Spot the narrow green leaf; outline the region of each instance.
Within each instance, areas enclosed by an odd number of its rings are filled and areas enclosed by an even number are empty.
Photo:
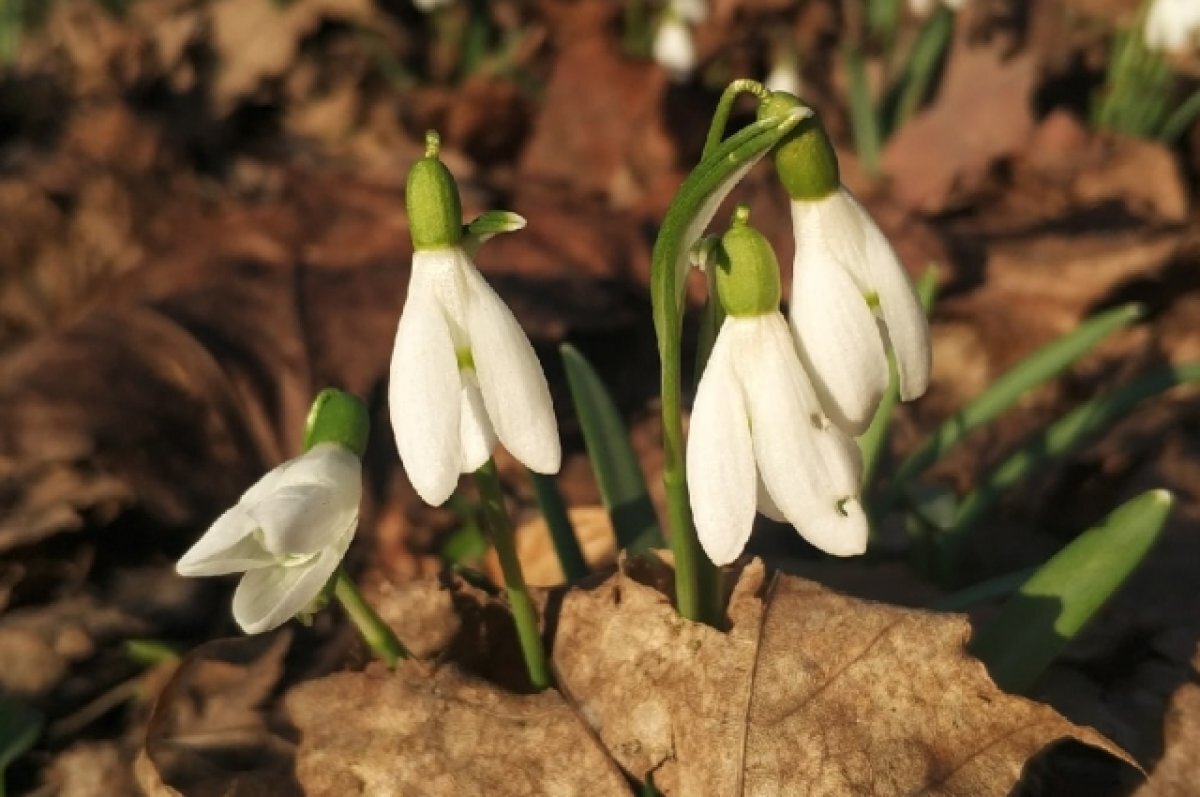
[[[564,501],[553,477],[529,471],[538,504],[548,526],[552,543],[567,582],[574,582],[584,577],[588,571],[585,559]]]
[[[1170,144],[1181,138],[1200,117],[1200,89],[1197,89],[1173,111],[1162,126],[1159,138],[1164,142]]]
[[[180,660],[180,652],[169,643],[152,639],[127,639],[124,644],[125,655],[136,664],[146,667],[151,667],[170,662],[174,662]]]
[[[1156,489],[1138,496],[1111,513],[1100,525],[1086,531],[1038,569],[1005,605],[997,617],[977,632],[969,647],[987,666],[994,680],[1003,689],[1014,692],[1026,692],[1065,647],[1136,569],[1161,534],[1172,505],[1171,493]]]
[[[31,749],[40,735],[44,721],[40,712],[33,707],[15,698],[0,692],[0,797],[5,794],[5,781],[7,768],[17,759]]]
[[[896,376],[894,360],[889,355],[889,386],[880,403],[866,432],[857,440],[863,459],[863,473],[862,482],[865,493],[871,485],[878,462],[887,438],[892,412],[899,400],[899,388]],[[918,281],[916,287],[919,298],[927,316],[931,311],[936,300],[937,284],[937,270],[930,264]]]
[[[887,492],[880,503],[880,509],[886,511],[895,504],[907,482],[949,451],[971,430],[994,419],[1013,406],[1023,394],[1060,374],[1114,331],[1129,325],[1141,316],[1143,308],[1136,302],[1113,309],[1089,319],[1077,329],[1056,339],[1032,354],[1003,375],[979,396],[941,424],[925,442],[901,463]]]
[[[899,129],[917,110],[929,94],[930,87],[951,40],[954,24],[954,12],[939,3],[937,7],[921,29],[895,93],[896,98],[887,135]]]
[[[615,405],[600,379],[585,358],[572,346],[564,343],[560,348],[571,394],[581,426],[585,444],[604,505],[611,517],[619,548],[635,551],[663,545],[662,535],[643,474]]]
[[[978,583],[937,599],[928,605],[929,609],[948,612],[961,612],[976,605],[1011,595],[1036,572],[1036,568],[1027,568],[1021,570],[1001,575]]]
[[[879,176],[882,141],[878,117],[867,79],[864,59],[860,51],[855,47],[846,47],[844,57],[849,78],[849,106],[851,127],[857,153],[865,171],[873,178]]]
[[[1163,369],[1108,394],[1089,401],[1035,435],[1002,463],[993,469],[959,505],[954,521],[948,530],[937,536],[942,572],[951,572],[956,566],[963,550],[981,519],[1003,494],[1054,460],[1072,451],[1085,441],[1103,432],[1131,411],[1143,401],[1181,384],[1200,381],[1200,362]]]

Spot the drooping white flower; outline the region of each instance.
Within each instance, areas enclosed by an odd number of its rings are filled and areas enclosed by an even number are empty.
[[[757,316],[725,319],[696,393],[687,446],[687,471],[693,516],[702,547],[715,564],[726,564],[738,558],[749,537],[756,509],[773,518],[789,521],[812,545],[837,556],[862,554],[867,542],[867,520],[858,499],[861,466],[856,445],[825,417],[800,363],[785,318],[777,311]]]
[[[246,634],[272,630],[304,610],[316,598],[333,574],[349,546],[357,526],[362,487],[360,458],[339,443],[325,442],[313,446],[306,454],[275,467],[246,491],[236,505],[221,515],[177,564],[177,572],[184,576],[209,576],[245,572],[233,597],[233,617]]]
[[[514,457],[535,472],[550,474],[560,469],[561,451],[547,383],[531,344],[509,309],[490,287],[460,246],[415,251],[407,298],[398,327],[390,370],[389,404],[391,420],[402,463],[417,493],[429,504],[440,505],[452,494],[460,474],[475,471],[489,459],[498,439]]]
[[[697,59],[695,46],[690,28],[678,15],[668,12],[660,21],[653,44],[653,54],[655,59],[668,73],[674,80],[681,81],[687,79],[695,68]]]
[[[819,199],[792,199],[792,215],[796,243],[790,316],[800,356],[828,415],[849,434],[860,434],[866,429],[890,379],[886,351],[890,347],[896,360],[900,398],[906,401],[921,396],[927,388],[932,361],[927,319],[909,279],[896,254],[869,214],[843,186]]]
[[[843,556],[861,553],[867,544],[867,520],[858,499],[862,462],[855,443],[825,416],[799,360],[791,331],[779,308],[779,277],[777,261],[766,239],[746,223],[746,211],[742,208],[714,251],[715,282],[719,300],[728,316],[721,327],[696,392],[687,443],[686,466],[691,507],[698,537],[709,559],[721,566],[740,556],[750,534],[756,509],[773,518],[792,523],[809,542],[827,552]]]
[[[1200,44],[1200,0],[1153,0],[1146,17],[1144,28],[1144,39],[1147,46],[1152,49],[1181,53]]]

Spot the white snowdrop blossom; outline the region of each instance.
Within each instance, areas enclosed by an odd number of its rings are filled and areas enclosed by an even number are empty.
[[[1144,28],[1144,39],[1148,48],[1176,53],[1181,53],[1200,44],[1200,0],[1153,0],[1146,17]]]
[[[840,557],[864,552],[867,539],[867,520],[858,499],[862,461],[856,444],[826,417],[798,357],[792,333],[779,309],[779,266],[767,240],[746,223],[746,211],[740,208],[732,226],[722,237],[712,265],[719,301],[728,315],[718,333],[696,392],[686,450],[686,468],[691,506],[698,537],[709,559],[721,566],[738,558],[750,535],[756,509],[773,518],[791,523],[811,544]]]
[[[691,419],[686,455],[690,500],[698,536],[708,557],[719,566],[737,559],[749,538],[756,509],[772,519],[790,522],[808,542],[828,553],[840,556],[860,555],[866,548],[868,523],[858,498],[861,462],[856,444],[825,417],[799,360],[785,318],[777,311],[756,316],[727,318],[721,327],[697,391]]]
[[[246,633],[260,633],[276,628],[308,607],[329,581],[348,548],[357,526],[362,488],[360,458],[339,443],[327,442],[315,445],[308,452],[271,470],[245,492],[236,505],[221,515],[177,564],[177,572],[184,576],[210,576],[244,572],[233,598],[233,618]]]
[[[415,7],[424,13],[430,13],[444,7],[450,6],[454,0],[413,0]]]
[[[843,186],[820,199],[792,200],[792,215],[796,242],[790,316],[800,356],[828,415],[846,432],[856,435],[865,431],[890,379],[886,349],[890,347],[896,362],[901,400],[908,401],[925,393],[932,363],[927,318],[904,268],[880,229],[862,206]]]
[[[513,456],[533,471],[550,475],[560,468],[561,450],[547,382],[531,344],[508,307],[490,287],[460,246],[415,251],[407,297],[398,327],[390,370],[389,405],[392,425],[402,463],[417,493],[430,505],[440,505],[453,493],[460,474],[476,471],[490,458],[498,439]]]
[[[695,68],[697,59],[694,41],[688,24],[675,14],[667,13],[660,22],[653,43],[653,54],[655,59],[668,73],[676,81],[686,80]]]

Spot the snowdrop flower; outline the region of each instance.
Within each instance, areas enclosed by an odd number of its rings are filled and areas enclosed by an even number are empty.
[[[491,456],[498,439],[517,460],[538,473],[557,473],[562,455],[547,383],[532,346],[509,309],[482,277],[464,249],[460,200],[452,176],[438,158],[436,134],[430,134],[427,154],[409,173],[406,198],[415,250],[408,293],[397,330],[390,370],[389,403],[391,421],[402,463],[417,493],[430,505],[440,505],[451,495],[461,474],[478,470]]]
[[[415,7],[424,13],[430,13],[439,9],[450,5],[454,0],[413,0]]]
[[[697,58],[693,38],[689,27],[677,14],[669,10],[660,21],[653,44],[654,59],[663,67],[674,80],[681,81],[687,79],[695,68]]]
[[[348,548],[357,526],[362,488],[360,455],[366,439],[365,413],[355,398],[338,391],[326,391],[321,397],[336,404],[350,404],[355,433],[335,439],[317,439],[306,453],[274,468],[246,491],[236,505],[221,515],[177,564],[176,570],[182,576],[211,576],[244,572],[233,598],[233,617],[246,634],[270,631],[308,608],[330,580]],[[320,397],[313,411],[323,405]]]
[[[901,399],[911,400],[925,393],[930,376],[931,352],[927,319],[905,270],[877,225],[853,196],[840,184],[836,156],[816,116],[803,122],[775,152],[776,168],[792,200],[792,217],[796,242],[790,315],[800,357],[828,416],[849,435],[864,433],[890,380],[886,350],[890,347],[896,361]],[[776,93],[763,105],[799,103],[794,97]]]
[[[1200,41],[1200,0],[1153,0],[1146,17],[1144,29],[1144,38],[1148,48],[1176,53],[1183,52]]]
[[[717,295],[727,313],[697,390],[687,443],[686,460],[690,501],[698,537],[709,559],[721,566],[738,558],[750,535],[756,509],[773,518],[791,523],[810,543],[833,555],[846,556],[864,552],[867,539],[867,521],[858,498],[861,463],[856,444],[826,418],[801,364],[789,328],[779,309],[780,288],[777,262],[767,240],[746,223],[746,211],[741,207],[730,230],[724,235],[716,255]]]

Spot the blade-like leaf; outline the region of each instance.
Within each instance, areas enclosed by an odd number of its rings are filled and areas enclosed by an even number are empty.
[[[1083,442],[1107,429],[1145,400],[1186,382],[1200,381],[1200,362],[1163,369],[1107,395],[1089,401],[1034,436],[1002,463],[992,470],[959,505],[954,521],[949,530],[937,536],[942,572],[953,569],[978,522],[1004,493],[1049,463],[1074,449]]]
[[[538,504],[549,529],[550,537],[565,578],[568,583],[580,579],[586,575],[588,570],[584,556],[561,494],[553,477],[529,471]]]
[[[951,449],[971,430],[994,419],[1014,405],[1023,394],[1058,375],[1089,351],[1111,333],[1132,323],[1141,316],[1143,309],[1140,304],[1132,303],[1108,311],[1088,320],[1074,331],[1056,339],[1032,354],[1003,375],[979,396],[954,415],[942,423],[922,445],[901,463],[889,489],[880,504],[880,509],[885,511],[895,504],[907,481],[921,472]]]
[[[1154,490],[1138,496],[1111,513],[1101,524],[1085,532],[1039,568],[1004,606],[999,616],[982,628],[971,642],[971,652],[984,661],[997,684],[1008,691],[1021,692],[1028,690],[1064,647],[1119,588],[1144,559],[1161,532],[1172,506],[1172,497],[1166,490]]]
[[[585,444],[604,505],[611,517],[619,548],[637,551],[662,545],[662,536],[643,474],[615,405],[600,379],[585,358],[571,345],[563,344],[561,351],[569,387],[581,426]]]
[[[849,93],[850,119],[855,147],[865,171],[872,177],[878,177],[880,173],[880,158],[882,143],[879,121],[866,75],[865,64],[862,53],[856,47],[848,47],[844,54],[845,63],[850,82]]]
[[[13,697],[0,692],[0,797],[5,794],[5,773],[11,763],[31,749],[41,732],[44,718],[36,709]]]

